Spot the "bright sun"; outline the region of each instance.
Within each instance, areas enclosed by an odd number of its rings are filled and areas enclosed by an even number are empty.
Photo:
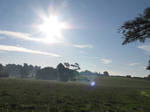
[[[42,31],[46,36],[43,41],[48,41],[52,43],[56,42],[57,40],[58,42],[58,38],[59,40],[62,36],[61,30],[65,28],[66,27],[64,23],[59,22],[56,16],[50,16],[49,18],[45,18],[44,21],[45,22],[41,25],[40,26],[41,33]]]

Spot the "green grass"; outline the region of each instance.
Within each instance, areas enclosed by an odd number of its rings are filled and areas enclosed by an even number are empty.
[[[96,86],[92,87],[87,83],[75,82],[68,82],[46,81],[34,80],[16,79],[6,78],[0,79],[0,112],[150,112],[150,81],[145,80],[141,79],[137,79],[117,77],[101,77],[95,78]]]

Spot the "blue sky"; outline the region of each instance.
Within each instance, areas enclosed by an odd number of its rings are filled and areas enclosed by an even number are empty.
[[[148,75],[149,71],[145,69],[148,64],[149,57],[150,51],[150,40],[147,40],[144,44],[138,42],[122,46],[123,39],[121,38],[122,34],[118,32],[119,27],[126,21],[132,19],[142,13],[144,9],[148,7],[150,3],[150,1],[146,0],[112,0],[114,1],[106,0],[1,0],[0,3],[0,62],[4,65],[10,63],[21,64],[26,63],[43,67],[47,66],[56,67],[60,63],[67,62],[71,64],[75,63],[79,63],[81,70],[89,70],[95,72],[101,72],[108,71],[112,75],[128,75],[144,77]],[[65,23],[67,27],[60,30],[60,35],[45,37],[45,32],[38,27],[45,22],[45,18],[55,15],[60,23]]]

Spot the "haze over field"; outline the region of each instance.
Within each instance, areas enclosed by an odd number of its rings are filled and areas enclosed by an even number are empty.
[[[1,0],[0,5],[0,63],[5,64],[11,63],[20,64],[27,63],[44,67],[49,66],[56,67],[58,63],[62,63],[66,62],[71,63],[79,63],[82,71],[87,70],[99,72],[107,71],[113,75],[130,75],[134,76],[145,77],[149,75],[149,71],[145,69],[148,63],[150,51],[150,39],[143,44],[138,42],[122,46],[123,39],[121,34],[117,32],[119,28],[125,21],[133,19],[140,13],[143,13],[143,10],[149,6],[150,1],[146,0],[128,0],[124,1],[116,0],[111,1],[109,0],[61,0],[20,0]]]

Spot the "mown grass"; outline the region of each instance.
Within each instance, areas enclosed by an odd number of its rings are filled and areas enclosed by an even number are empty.
[[[94,81],[96,81],[96,85],[92,87],[87,82],[86,84],[79,82],[70,82],[64,83],[66,82],[48,81],[32,80],[18,79],[0,79],[0,112],[150,112],[150,105],[149,107],[150,101],[150,81],[140,79],[136,79],[116,77],[99,77]]]

